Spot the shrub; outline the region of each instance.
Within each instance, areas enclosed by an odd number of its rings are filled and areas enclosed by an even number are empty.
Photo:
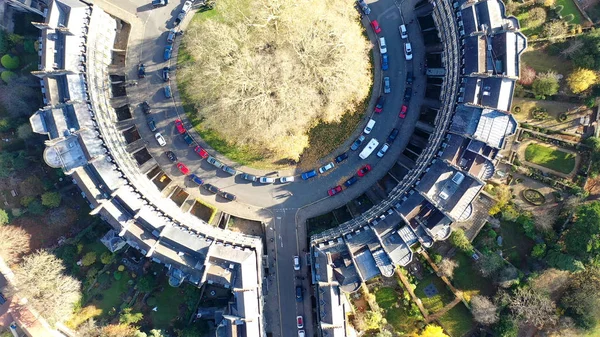
[[[544,243],[539,243],[541,244],[536,244],[533,248],[532,252],[532,256],[536,258],[543,258],[546,252],[546,244]]]
[[[118,271],[122,272],[123,271],[125,270],[125,266],[123,265],[119,265],[118,267]]]
[[[113,274],[114,279],[116,280],[120,280],[122,277],[122,272],[117,271],[116,270]]]
[[[514,112],[516,113],[520,113],[521,111],[521,107],[519,106],[515,106],[514,108]]]
[[[34,215],[40,215],[44,213],[45,209],[41,202],[40,201],[36,199],[37,200],[33,200],[27,207],[29,212]]]
[[[109,274],[105,273],[101,273],[103,274],[98,275],[97,280],[98,283],[102,285],[108,284],[110,280]]]
[[[7,84],[8,84],[18,77],[19,76],[15,73],[7,70],[8,71],[4,71],[0,74],[1,80]]]
[[[0,58],[0,64],[5,68],[8,70],[14,70],[18,68],[20,63],[18,57],[16,56],[12,56],[8,54],[6,54]]]
[[[106,265],[111,263],[113,261],[114,257],[114,255],[108,252],[104,252],[101,256],[102,257],[100,259],[102,263]]]
[[[535,7],[528,11],[528,15],[526,19],[524,21],[523,19],[524,28],[534,28],[538,27],[543,24],[546,20],[547,15],[546,11],[547,10],[542,7]]]
[[[59,206],[61,202],[61,197],[60,193],[56,192],[47,192],[43,194],[42,195],[42,205],[43,205],[49,208],[55,208]]]
[[[568,118],[567,114],[565,113],[561,113],[558,118],[559,121],[562,122],[566,121]]]
[[[442,260],[442,256],[439,254],[434,252],[434,253],[431,254],[431,257],[433,261],[435,264],[439,264]]]
[[[96,253],[92,251],[85,254],[82,259],[82,265],[87,267],[95,263],[97,258],[96,255]]]
[[[86,274],[86,278],[91,280],[92,279],[97,275],[98,271],[99,270],[93,267],[91,268],[90,268]]]

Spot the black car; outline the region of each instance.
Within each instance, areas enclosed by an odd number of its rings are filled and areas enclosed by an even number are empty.
[[[236,200],[236,196],[230,193],[228,193],[224,191],[221,191],[217,194],[220,196],[230,201],[234,201]]]
[[[212,193],[217,194],[221,192],[221,190],[217,187],[213,185],[209,184],[203,184],[202,187]]]
[[[151,113],[151,109],[149,103],[147,101],[143,101],[141,104],[142,109],[145,114],[149,114]]]
[[[164,67],[162,73],[162,77],[164,82],[168,82],[170,79],[170,68],[168,67]]]
[[[389,135],[386,141],[386,142],[390,144],[396,139],[399,132],[399,130],[395,128],[394,128]]]
[[[0,294],[0,305],[2,305],[6,303],[7,301],[6,297],[1,293]]]
[[[153,8],[156,8],[166,6],[168,4],[168,0],[152,0],[152,4]]]
[[[364,135],[360,135],[353,143],[350,149],[354,151],[357,150],[365,139],[365,137]]]
[[[412,96],[412,89],[411,87],[407,87],[405,90],[404,96],[404,100],[407,102],[409,102]]]
[[[170,151],[166,151],[165,153],[168,158],[173,162],[177,162],[177,157],[174,152]]]
[[[335,162],[338,163],[339,163],[347,159],[348,158],[348,154],[345,152],[341,154],[335,158]]]
[[[344,181],[344,186],[349,187],[355,183],[357,182],[358,178],[355,176],[352,177],[345,182]]]
[[[406,79],[406,84],[408,85],[412,85],[413,81],[413,76],[412,72],[407,72]]]
[[[194,140],[193,139],[186,131],[183,135],[183,137],[185,141],[189,146],[193,145]]]
[[[374,113],[381,113],[383,109],[383,107],[385,103],[385,98],[384,96],[380,96],[377,101],[374,111],[376,112]]]
[[[157,130],[156,124],[154,120],[155,119],[150,118],[147,123],[151,131],[153,131],[153,132]]]
[[[144,78],[146,74],[145,69],[145,65],[142,63],[140,63],[138,67],[138,77],[140,78]]]
[[[302,302],[303,300],[303,291],[301,286],[296,286],[296,302]]]

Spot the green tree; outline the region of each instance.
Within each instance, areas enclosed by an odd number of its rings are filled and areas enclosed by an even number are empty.
[[[8,70],[14,70],[18,68],[20,63],[18,57],[16,56],[12,56],[8,54],[6,54],[0,58],[0,64],[5,68]]]
[[[44,207],[40,201],[36,199],[37,200],[34,200],[29,204],[27,208],[30,213],[34,215],[41,215],[45,212],[45,208]]]
[[[156,283],[155,278],[151,275],[148,274],[144,276],[138,281],[137,287],[139,291],[146,293],[150,292],[156,285]]]
[[[578,68],[571,73],[567,78],[567,82],[572,92],[576,94],[580,93],[586,90],[591,86],[597,82],[597,76],[595,72],[591,70],[582,68]]]
[[[579,206],[572,226],[567,232],[564,238],[567,252],[579,259],[586,260],[595,258],[600,252],[600,202],[595,201],[590,203]]]
[[[471,243],[463,230],[459,228],[460,229],[455,229],[451,234],[449,239],[451,244],[460,250],[464,252],[469,252],[473,251],[473,247]]]
[[[92,251],[85,254],[82,259],[82,265],[88,267],[86,266],[90,266],[96,262],[97,257],[95,252]]]
[[[22,139],[26,139],[32,136],[33,134],[31,126],[29,123],[27,123],[20,125],[17,129],[17,133],[18,137]]]
[[[8,214],[5,210],[1,209],[0,210],[0,225],[4,225],[8,223],[9,222],[9,218]]]
[[[18,76],[17,74],[11,71],[5,70],[7,71],[1,71],[3,72],[0,75],[1,80],[7,84],[8,84],[15,80]]]
[[[112,254],[108,252],[104,252],[101,256],[101,262],[106,265],[112,263],[114,260],[114,254]]]
[[[572,275],[570,283],[560,302],[566,310],[567,315],[573,317],[577,325],[582,328],[588,330],[592,330],[596,328],[600,321],[600,268],[591,266],[583,271]]]
[[[493,252],[488,253],[483,253],[479,260],[477,262],[478,270],[482,276],[487,277],[493,277],[497,276],[500,271],[504,266],[505,262],[501,256]]]
[[[45,192],[47,193],[42,194],[42,205],[43,205],[50,208],[55,208],[59,206],[61,202],[61,197],[60,193],[56,192]]]
[[[536,258],[543,258],[546,252],[546,244],[544,243],[539,243],[534,246],[532,252],[532,256]]]
[[[500,337],[518,337],[518,327],[514,320],[509,315],[503,315],[500,320],[494,327],[494,332]]]
[[[550,249],[546,254],[545,261],[552,267],[556,268],[560,270],[564,270],[574,272],[579,271],[584,269],[584,266],[582,262],[574,258],[573,256],[566,254],[554,249]]]
[[[546,96],[550,96],[554,95],[558,92],[559,86],[558,78],[555,73],[549,71],[545,73],[539,74],[532,84],[532,89],[535,95],[541,98],[545,98]]]
[[[135,324],[143,319],[143,314],[140,312],[136,313],[132,313],[132,307],[128,307],[124,309],[123,310],[119,318],[119,322],[122,324],[129,325]]]

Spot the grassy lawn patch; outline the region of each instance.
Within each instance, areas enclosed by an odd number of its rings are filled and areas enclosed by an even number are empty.
[[[127,282],[131,279],[127,272],[123,272],[120,280],[115,280],[112,275],[112,273],[109,274],[112,283],[109,288],[104,290],[97,288],[94,293],[90,295],[92,298],[91,304],[97,308],[102,310],[101,316],[106,317],[109,311],[113,308],[118,309],[122,302],[121,295],[126,292],[129,286]],[[93,299],[93,296],[97,294],[102,294],[102,300]]]
[[[454,298],[453,294],[447,289],[445,284],[437,275],[433,274],[429,274],[419,281],[416,287],[415,292],[416,296],[420,298],[422,302],[424,307],[432,314],[441,309],[446,305],[450,303]],[[431,284],[434,285],[438,293],[434,296],[428,297],[425,294],[425,288]]]
[[[386,287],[382,287],[375,292],[376,300],[379,306],[384,309],[388,309],[392,307],[398,300],[399,295],[397,293],[393,288]]]
[[[491,281],[481,276],[475,268],[474,262],[471,257],[459,251],[453,258],[458,264],[458,266],[454,271],[452,282],[455,287],[463,292],[463,297],[469,302],[472,296],[478,295],[490,296],[495,293],[495,288],[491,285]]]
[[[195,301],[199,295],[199,290],[195,289],[191,292],[185,287],[191,287],[190,285],[186,285],[179,288],[175,288],[167,285],[165,285],[163,290],[152,294],[156,299],[156,303],[157,311],[151,311],[151,317],[154,327],[158,329],[163,329],[169,327],[171,321],[178,318],[180,315],[187,316],[188,311],[186,302],[189,292],[196,295]],[[181,317],[182,319],[186,320],[190,317]]]
[[[423,319],[411,317],[404,307],[401,306],[397,308],[396,307],[388,309],[386,312],[385,317],[388,323],[393,326],[395,332],[399,333],[410,334],[414,333],[418,331],[418,327],[417,323]]]
[[[571,13],[574,17],[574,19],[567,23],[572,24],[581,24],[583,19],[581,14],[577,7],[574,3],[573,0],[556,0],[556,6],[561,5],[564,7],[560,14],[561,14],[563,18]]]
[[[525,160],[532,163],[566,174],[570,173],[575,167],[575,154],[569,153],[550,147],[535,143],[530,143],[525,150]]]
[[[528,47],[527,51],[522,54],[522,61],[533,68],[539,73],[544,72],[551,70],[563,75],[566,76],[573,70],[573,65],[570,61],[558,56],[554,56],[547,53],[542,48],[535,49]]]
[[[444,329],[448,331],[452,337],[459,337],[463,336],[472,329],[476,325],[473,321],[471,313],[463,303],[459,303],[451,309],[445,314],[439,320]]]
[[[503,239],[503,244],[502,251],[504,256],[514,265],[518,267],[525,263],[535,244],[535,242],[526,236],[522,226],[514,222],[502,221],[500,232]]]

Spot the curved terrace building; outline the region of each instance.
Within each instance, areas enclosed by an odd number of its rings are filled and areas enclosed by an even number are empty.
[[[418,243],[428,248],[436,241],[448,239],[453,227],[470,221],[481,224],[487,219],[487,207],[480,207],[478,197],[487,180],[493,176],[506,139],[516,133],[517,123],[510,113],[514,87],[519,75],[520,56],[526,48],[526,39],[519,31],[518,19],[506,16],[504,5],[500,0],[460,1],[429,0],[421,2],[414,8],[425,42],[427,83],[423,110],[436,111],[427,146],[415,161],[401,157],[397,160],[410,168],[409,172],[384,200],[362,215],[339,226],[311,237],[311,250],[313,283],[316,287],[319,321],[322,336],[347,336],[346,316],[349,306],[343,293],[350,293],[359,289],[361,283],[379,275],[390,277],[397,266],[406,266],[413,258],[412,246]]]

